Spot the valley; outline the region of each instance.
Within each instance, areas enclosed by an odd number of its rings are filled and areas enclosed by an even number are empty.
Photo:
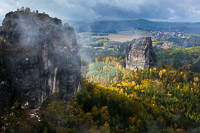
[[[200,100],[199,96],[200,90],[200,37],[198,23],[183,23],[153,22],[142,19],[138,20],[122,21],[106,21],[94,22],[89,31],[84,31],[88,26],[83,25],[75,27],[75,31],[69,24],[62,24],[62,21],[56,18],[51,18],[46,13],[31,12],[30,9],[21,9],[14,12],[8,13],[0,30],[0,102],[1,109],[0,128],[0,132],[5,133],[15,132],[20,133],[109,133],[200,133]],[[23,21],[18,21],[19,18],[24,18]]]

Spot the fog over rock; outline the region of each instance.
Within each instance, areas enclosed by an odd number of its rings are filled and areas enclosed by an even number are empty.
[[[133,39],[130,43],[126,48],[126,68],[129,68],[135,70],[140,69],[144,69],[157,66],[156,65],[156,56],[153,50],[152,46],[152,42],[151,37],[140,37],[142,38]]]
[[[32,107],[39,107],[46,98],[50,95],[54,93],[59,93],[61,99],[71,99],[76,92],[80,87],[81,67],[81,63],[80,58],[78,51],[76,36],[73,27],[69,26],[69,24],[62,24],[61,20],[54,18],[49,17],[46,13],[31,12],[29,8],[23,9],[14,12],[10,12],[6,15],[0,28],[0,44],[2,48],[3,54],[3,58],[1,68],[2,70],[0,76],[0,107],[1,111],[15,100],[18,99],[22,103],[22,107],[29,105]]]

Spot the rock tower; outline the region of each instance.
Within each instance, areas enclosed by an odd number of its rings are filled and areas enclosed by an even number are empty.
[[[19,99],[22,106],[29,105],[34,108],[40,106],[46,98],[50,95],[54,93],[59,93],[61,99],[71,99],[76,92],[80,87],[81,67],[81,63],[80,58],[78,51],[76,36],[73,27],[69,26],[69,24],[62,24],[61,20],[56,18],[52,18],[48,15],[44,13],[32,12],[28,8],[23,10],[19,10],[14,12],[10,12],[6,15],[0,28],[0,52],[2,53],[1,57],[0,68],[0,113],[6,107],[12,103],[15,99]]]
[[[126,68],[129,68],[135,70],[140,69],[144,69],[157,66],[156,65],[156,56],[153,50],[152,46],[152,42],[151,37],[140,37],[142,38],[133,39],[130,43],[126,48]]]

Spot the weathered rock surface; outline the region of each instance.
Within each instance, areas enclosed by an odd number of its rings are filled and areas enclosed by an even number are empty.
[[[151,37],[141,37],[143,38],[133,39],[131,42],[126,48],[126,68],[129,68],[135,70],[140,69],[144,69],[157,66],[156,65],[156,56],[152,48],[152,44]]]
[[[20,10],[22,11],[11,12],[7,14],[0,28],[0,43],[3,52],[0,76],[0,112],[11,103],[16,99],[19,99],[22,104],[22,106],[29,105],[32,107],[36,107],[40,106],[45,99],[51,94],[58,92],[61,99],[71,99],[76,92],[80,87],[81,67],[81,62],[78,53],[77,41],[73,27],[72,27],[67,24],[62,24],[61,20],[54,18],[49,17],[47,14],[42,13],[34,13],[27,10]]]

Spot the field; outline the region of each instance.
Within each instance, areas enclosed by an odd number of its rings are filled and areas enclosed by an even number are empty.
[[[92,36],[93,39],[98,38],[106,38],[110,40],[110,41],[123,42],[132,41],[134,37],[135,38],[144,37],[142,35],[138,35],[134,34],[130,35],[116,34],[110,34],[107,36]]]
[[[118,33],[87,33],[89,32],[85,33],[78,33],[79,35],[84,36],[90,37],[92,39],[103,39],[101,38],[108,39],[110,41],[120,42],[124,42],[131,41],[135,38],[137,38],[147,36],[151,36],[153,35],[149,32],[148,32],[141,30],[137,30],[133,31],[122,31]]]

